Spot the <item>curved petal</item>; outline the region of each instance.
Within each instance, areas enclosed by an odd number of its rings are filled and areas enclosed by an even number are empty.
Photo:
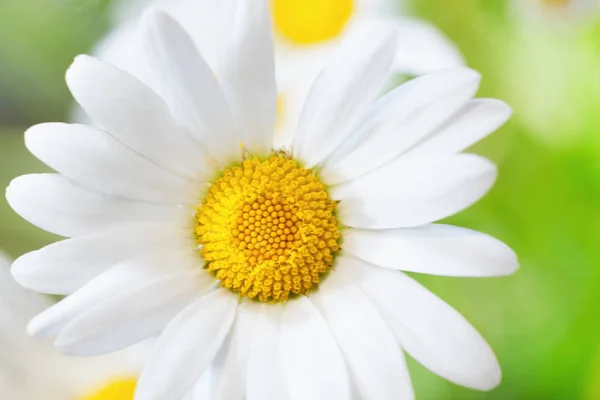
[[[280,343],[280,356],[282,371],[290,399],[295,400],[313,399],[317,400],[346,399],[350,398],[350,383],[347,370],[343,356],[325,321],[318,311],[308,298],[302,296],[287,303],[282,315]]]
[[[58,174],[34,174],[17,177],[12,181],[6,191],[6,195],[8,202],[15,212],[31,223],[49,232],[68,237],[91,234],[110,229],[133,224],[160,222],[167,224],[183,226],[194,212],[183,208],[145,203],[116,198],[88,191],[75,185]]]
[[[464,60],[457,47],[436,27],[431,23],[421,20],[409,18],[403,18],[395,21],[398,31],[398,42],[397,57],[394,63],[394,70],[400,73],[404,73],[412,75],[420,75],[431,72],[464,64]]]
[[[67,178],[74,181],[91,190],[108,195],[152,203],[179,204],[194,204],[200,196],[199,184],[167,171],[146,159],[134,153],[107,133],[84,125],[73,125],[58,123],[45,123],[30,128],[25,135],[26,146],[37,158]]]
[[[481,336],[458,312],[403,273],[375,267],[368,266],[368,278],[360,284],[377,305],[385,317],[386,321],[405,350],[420,363],[433,372],[457,384],[479,390],[490,390],[499,384],[501,377],[501,371],[493,351]]]
[[[167,240],[138,256],[124,260],[93,279],[83,287],[50,308],[33,318],[28,325],[28,333],[40,339],[46,339],[57,335],[72,321],[82,315],[96,305],[106,300],[107,296],[124,291],[130,290],[134,286],[143,285],[167,276],[200,268],[202,264],[201,258],[182,243],[171,240]]]
[[[308,95],[299,119],[296,136],[293,147],[294,156],[302,161],[308,168],[317,165],[339,146],[350,133],[348,126],[355,117],[380,91],[391,66],[395,51],[396,37],[392,31],[378,29],[367,34],[354,37],[346,41],[318,77]]]
[[[27,339],[23,334],[22,330],[28,319],[47,308],[51,304],[49,300],[43,296],[29,291],[18,285],[9,273],[10,261],[6,255],[0,251],[0,314],[3,324],[3,334],[17,338],[17,340]],[[18,331],[16,336],[12,336],[12,329]],[[3,340],[7,338],[3,336]]]
[[[410,229],[376,230],[349,229],[344,232],[344,250],[349,253],[367,262],[387,268],[438,275],[479,277],[502,276],[514,273],[518,267],[517,255],[504,243],[488,235],[467,229],[447,225],[433,224]]]
[[[227,290],[223,289],[218,289],[198,299],[178,315],[167,327],[158,339],[152,353],[138,382],[135,396],[136,400],[159,400],[180,398],[192,387],[209,367],[229,332],[235,317],[237,305],[237,297]]]
[[[279,344],[281,317],[284,307],[273,304],[262,303],[257,307],[255,325],[249,348],[248,362],[246,372],[246,400],[285,400],[289,398],[285,386],[279,358]]]
[[[382,319],[378,311],[365,294],[357,287],[353,285],[345,285],[332,288],[325,284],[313,298],[313,302],[321,312],[338,343],[343,353],[354,378],[354,382],[362,398],[369,399],[410,399],[414,397],[412,385],[402,350],[388,327]],[[339,268],[345,268],[341,264]]]
[[[160,333],[175,316],[196,298],[208,292],[217,282],[206,272],[197,267],[196,269],[159,278],[153,281],[130,286],[121,290],[76,318],[66,326],[56,340],[55,344],[63,353],[81,356],[92,356],[117,351]]]
[[[39,292],[60,295],[67,295],[73,293],[91,280],[117,263],[132,256],[143,253],[165,241],[177,236],[178,232],[167,225],[155,224],[143,224],[124,228],[111,230],[101,233],[73,238],[54,243],[39,250],[28,253],[20,257],[13,263],[12,270],[13,277],[20,285]],[[182,231],[181,236],[185,236],[187,232]]]
[[[165,97],[175,118],[187,127],[192,135],[213,158],[222,166],[241,160],[241,151],[234,121],[229,106],[213,72],[198,51],[192,39],[177,21],[163,12],[150,8],[142,18],[144,48],[155,74],[160,77],[161,91]]]
[[[216,168],[202,150],[172,118],[166,105],[158,95],[138,80],[115,67],[89,56],[78,56],[67,71],[66,80],[73,96],[91,118],[97,122],[120,141],[136,152],[164,168],[189,178],[201,181],[209,179],[216,173]]]
[[[505,103],[501,101],[493,99],[475,99],[467,103],[460,112],[456,115],[443,127],[410,151],[412,153],[416,153],[424,155],[428,155],[432,154],[441,155],[461,152],[493,132],[508,120],[512,113],[511,108]]]
[[[470,206],[481,198],[492,186],[496,177],[496,168],[492,163],[481,157],[469,154],[459,154],[440,158],[408,157],[399,159],[371,173],[343,184],[331,188],[330,194],[333,199],[341,201],[338,206],[339,219],[344,225],[355,228],[378,229],[413,227],[436,221],[454,214]]]
[[[336,184],[361,176],[378,168],[405,152],[448,121],[455,114],[475,95],[480,81],[480,75],[475,71],[465,68],[453,68],[414,79],[393,90],[371,105],[360,120],[354,126],[348,140],[333,153],[325,163],[321,175],[326,184]]]
[[[224,0],[224,19],[221,23],[221,52],[219,56],[219,78],[225,94],[234,113],[243,145],[252,155],[265,156],[272,150],[274,128],[277,112],[277,95],[272,30],[267,0]]]
[[[252,349],[250,345],[255,330],[259,304],[249,301],[245,301],[238,308],[236,317],[229,337],[227,350],[223,362],[218,371],[218,375],[212,397],[217,399],[240,400],[246,400],[245,392],[248,383],[247,371],[255,367],[250,364],[249,354]]]

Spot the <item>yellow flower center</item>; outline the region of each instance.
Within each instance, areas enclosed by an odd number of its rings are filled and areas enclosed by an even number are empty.
[[[107,385],[96,392],[84,396],[79,400],[133,400],[136,384],[136,379],[125,379],[112,382]]]
[[[324,41],[332,38],[336,36],[341,32],[352,13],[354,5],[352,0],[271,0],[275,27],[282,36],[297,44],[311,44]]]
[[[209,190],[204,202],[197,208],[195,231],[207,269],[220,280],[220,285],[244,297],[267,302],[286,301],[290,296],[306,294],[317,286],[323,275],[332,269],[334,254],[338,249],[339,229],[334,212],[336,203],[330,199],[325,187],[312,171],[304,168],[283,154],[274,154],[267,159],[251,158],[243,161],[241,165],[225,169],[222,176]]]

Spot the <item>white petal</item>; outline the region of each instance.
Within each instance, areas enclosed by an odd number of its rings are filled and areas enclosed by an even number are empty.
[[[255,324],[249,350],[248,361],[246,371],[246,400],[284,400],[289,398],[285,386],[279,358],[279,342],[282,311],[285,307],[274,304],[262,304],[257,307]]]
[[[157,205],[120,199],[88,191],[73,184],[58,174],[33,174],[18,177],[12,181],[6,191],[6,196],[10,205],[19,215],[33,224],[47,231],[66,237],[85,235],[132,224],[160,222],[174,226],[184,224],[191,216],[194,210],[172,206]]]
[[[313,167],[323,160],[342,143],[349,133],[348,124],[379,92],[391,66],[395,51],[396,37],[390,30],[377,30],[360,37],[360,40],[347,40],[318,77],[310,91],[300,117],[294,144],[294,156],[304,162],[306,167]]]
[[[158,339],[152,354],[138,382],[135,400],[153,400],[176,399],[181,397],[196,383],[203,373],[207,370],[228,334],[236,313],[237,297],[227,290],[218,289],[200,298],[179,314],[167,327]]]
[[[221,52],[219,56],[219,80],[234,113],[243,145],[253,155],[267,155],[272,148],[274,128],[277,112],[276,108],[277,98],[272,32],[267,0],[225,0],[224,19],[221,23]]]
[[[506,122],[512,113],[511,108],[505,103],[501,101],[493,99],[475,99],[470,102],[442,128],[411,150],[411,153],[426,154],[449,154],[463,151],[479,141],[493,132]]]
[[[64,295],[71,294],[97,276],[120,261],[132,256],[143,253],[164,241],[170,239],[179,233],[167,225],[155,224],[143,224],[65,240],[50,245],[22,256],[13,263],[12,273],[16,281],[24,287],[43,293]],[[181,235],[187,235],[182,230]]]
[[[11,331],[15,329],[19,338],[26,339],[22,332],[27,320],[45,309],[50,305],[50,301],[43,296],[25,289],[17,284],[9,272],[10,261],[6,255],[0,251],[0,316],[2,323],[2,331],[4,335],[11,335]],[[7,338],[3,335],[3,340]]]
[[[349,229],[344,232],[344,250],[370,263],[387,268],[437,275],[483,277],[508,275],[514,273],[519,266],[515,253],[502,242],[488,235],[467,229],[447,225],[433,224],[410,229],[374,230]]]
[[[365,294],[357,287],[353,285],[346,285],[333,287],[327,284],[327,279],[323,286],[313,297],[313,301],[320,310],[338,343],[352,372],[354,382],[362,398],[367,399],[410,399],[414,397],[411,380],[407,369],[402,350],[388,327],[382,319],[378,311]],[[344,264],[340,263],[339,268],[344,268]]]
[[[150,282],[144,282],[121,290],[87,311],[68,324],[57,338],[55,344],[63,353],[81,356],[92,356],[117,351],[160,333],[171,320],[197,297],[209,291],[217,282],[207,272],[198,267],[194,270],[162,277]]]
[[[370,229],[382,229],[412,227],[436,221],[462,211],[480,199],[492,186],[496,177],[496,167],[484,158],[469,154],[460,154],[443,157],[407,157],[401,158],[373,172],[330,189],[331,198],[341,201],[338,206],[339,219],[343,224],[350,227]]]
[[[280,341],[280,352],[282,371],[288,392],[292,400],[316,399],[314,400],[345,399],[350,398],[350,384],[347,370],[343,356],[326,323],[313,304],[305,297],[300,297],[287,303],[282,316],[282,321]]]
[[[154,246],[141,255],[122,261],[90,281],[89,283],[74,293],[32,319],[28,327],[30,335],[43,339],[55,336],[62,331],[67,324],[101,302],[105,301],[107,297],[124,290],[128,290],[133,286],[145,284],[169,275],[184,272],[202,267],[203,262],[199,255],[179,241],[170,239]]]
[[[223,166],[241,160],[241,152],[234,122],[229,106],[213,72],[201,56],[191,38],[178,22],[166,14],[151,8],[142,18],[144,48],[155,74],[160,78],[161,90],[167,101],[175,118],[186,126],[192,135],[215,160]]]
[[[194,181],[190,181],[164,169],[134,153],[107,133],[84,125],[73,125],[58,123],[47,123],[33,126],[25,133],[25,141],[28,148],[36,157],[64,176],[94,191],[113,196],[153,203],[178,204],[194,204],[200,196],[201,185]]]
[[[251,339],[254,333],[257,312],[259,305],[250,301],[246,301],[238,307],[236,317],[228,339],[228,344],[222,365],[218,367],[217,377],[212,397],[216,399],[239,400],[244,400],[247,381],[246,372],[248,368],[248,355],[251,349],[250,345]]]
[[[501,377],[500,368],[492,350],[478,332],[456,311],[409,277],[399,272],[370,266],[369,277],[360,284],[377,305],[385,316],[388,324],[405,350],[420,363],[433,372],[457,384],[480,390],[490,390],[499,384]]]
[[[352,130],[347,141],[327,160],[321,174],[323,180],[328,184],[336,184],[365,174],[383,165],[409,149],[425,137],[441,127],[473,97],[479,85],[480,76],[477,72],[464,68],[453,68],[414,79],[393,90],[371,105]]]
[[[166,105],[158,95],[138,80],[113,66],[88,56],[78,56],[66,73],[67,83],[75,99],[92,118],[120,141],[142,156],[169,170],[187,177],[201,181],[211,178],[215,172],[215,167],[199,146],[173,120]]]
[[[442,69],[456,66],[464,64],[464,60],[457,47],[437,28],[432,24],[425,21],[414,19],[405,18],[397,20],[398,38],[399,36],[397,55],[394,65],[394,69],[398,72],[414,75],[420,75]]]

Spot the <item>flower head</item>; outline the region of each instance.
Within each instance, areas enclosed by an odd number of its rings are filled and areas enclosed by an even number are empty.
[[[57,336],[56,345],[69,354],[90,355],[115,351],[152,336],[160,335],[135,392],[138,400],[178,399],[195,387],[216,399],[351,398],[355,389],[361,399],[411,398],[413,392],[404,359],[403,349],[434,372],[458,384],[487,391],[499,383],[500,370],[493,353],[483,339],[459,314],[399,270],[454,276],[492,276],[510,274],[518,267],[515,255],[506,245],[484,234],[432,222],[461,211],[481,198],[494,183],[496,168],[483,157],[459,153],[503,124],[511,110],[497,100],[473,100],[480,78],[476,72],[463,68],[448,69],[415,79],[376,100],[395,58],[396,32],[381,28],[344,44],[316,80],[307,97],[292,146],[277,148],[273,143],[277,103],[273,46],[267,1],[233,0],[222,28],[218,71],[211,70],[179,23],[160,11],[147,12],[141,26],[148,60],[160,85],[161,96],[125,72],[91,57],[78,57],[67,73],[67,83],[78,102],[103,130],[79,125],[41,124],[26,132],[26,144],[35,155],[59,173],[17,177],[6,191],[11,206],[32,224],[70,238],[19,258],[13,267],[13,275],[23,286],[68,297],[32,320],[28,330],[38,338]]]

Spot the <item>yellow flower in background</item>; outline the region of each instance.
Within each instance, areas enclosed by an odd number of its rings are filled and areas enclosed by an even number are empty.
[[[22,288],[14,281],[9,271],[10,261],[0,252],[0,399],[12,400],[132,400],[137,376],[140,370],[142,357],[141,349],[137,348],[106,356],[89,359],[67,357],[58,352],[51,344],[37,341],[28,337],[26,333],[26,325],[29,319],[52,305],[48,299],[38,294]]]
[[[329,55],[342,39],[352,36],[360,36],[374,24],[389,25],[398,32],[397,58],[394,63],[394,71],[399,74],[419,75],[440,69],[462,64],[462,57],[453,44],[432,25],[424,21],[405,17],[395,17],[394,12],[398,2],[394,0],[271,0],[277,59],[278,117],[275,140],[276,146],[289,145],[307,93]],[[160,93],[160,89],[141,50],[141,40],[135,29],[142,11],[152,5],[168,13],[187,29],[210,66],[219,76],[219,69],[216,63],[219,47],[218,29],[226,2],[213,0],[143,0],[118,2],[115,11],[115,29],[97,47],[94,54],[139,78]],[[86,121],[80,115],[79,120]]]

